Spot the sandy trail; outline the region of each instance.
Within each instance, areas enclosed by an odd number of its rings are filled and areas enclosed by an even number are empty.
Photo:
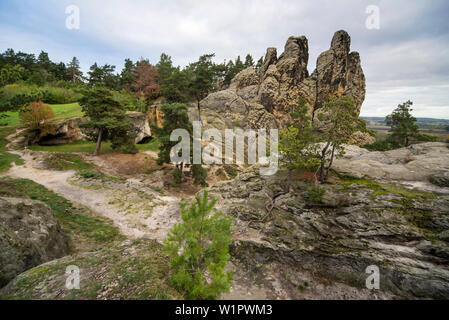
[[[151,208],[152,213],[147,210],[135,210],[131,214],[122,208],[128,206],[125,199],[120,199],[120,194],[125,194],[129,196],[137,186],[135,181],[127,181],[119,195],[115,190],[107,188],[97,189],[87,188],[73,183],[73,179],[76,179],[74,171],[55,171],[39,168],[39,164],[34,158],[33,152],[26,150],[25,151],[11,150],[10,152],[21,156],[25,163],[20,166],[14,165],[5,175],[15,178],[22,178],[29,179],[44,186],[56,193],[73,202],[86,206],[96,214],[110,218],[125,236],[132,238],[136,238],[143,237],[155,239],[161,242],[165,239],[166,233],[177,220],[176,218],[179,214],[178,199],[175,197],[152,195],[155,201]]]

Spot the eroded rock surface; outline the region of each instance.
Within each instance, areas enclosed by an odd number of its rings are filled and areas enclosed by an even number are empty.
[[[140,239],[133,241],[126,241],[110,248],[105,248],[96,252],[89,252],[54,260],[36,267],[21,274],[0,291],[0,296],[5,298],[22,299],[144,299],[180,299],[181,297],[169,284],[169,263],[167,258],[162,252],[160,244],[155,241],[146,239]],[[66,283],[67,277],[66,270],[67,266],[78,266],[80,273],[80,290],[67,290]]]
[[[0,197],[0,287],[5,285],[18,274],[26,270],[50,260],[64,256],[68,251],[68,244],[67,239],[49,207],[45,204],[39,201],[17,198],[10,198]]]
[[[346,146],[346,153],[343,158],[336,159],[332,168],[340,174],[359,178],[368,177],[375,179],[418,181],[432,181],[431,177],[434,176],[434,181],[444,184],[444,178],[449,170],[449,148],[447,143],[437,142],[427,142],[429,143],[414,144],[408,147],[384,152],[371,152],[365,149],[354,146]]]
[[[367,180],[345,180],[331,184],[319,185],[325,191],[321,198],[309,190],[312,186],[295,177],[289,192],[272,200],[273,196],[284,189],[286,178],[285,171],[272,176],[260,176],[257,166],[242,172],[235,180],[218,183],[211,188],[211,194],[219,199],[218,204],[223,212],[234,217],[234,239],[231,250],[234,261],[240,268],[246,268],[250,274],[264,273],[269,265],[276,263],[282,265],[282,272],[293,270],[291,274],[313,274],[312,278],[307,280],[309,289],[303,294],[321,288],[321,298],[344,298],[344,295],[327,295],[321,279],[350,286],[354,292],[350,294],[351,290],[342,290],[355,299],[358,291],[361,298],[371,298],[363,291],[354,290],[365,290],[366,268],[372,264],[380,268],[380,290],[376,291],[378,298],[430,298],[449,299],[449,251],[447,231],[449,227],[449,196],[405,189],[396,185],[378,183]],[[292,283],[287,283],[284,287],[303,286],[301,280],[290,277]]]

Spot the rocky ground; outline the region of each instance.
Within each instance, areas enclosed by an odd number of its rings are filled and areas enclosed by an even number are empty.
[[[219,199],[218,206],[224,213],[234,217],[230,268],[236,272],[230,293],[223,295],[223,299],[349,299],[449,298],[449,234],[449,193],[444,178],[449,166],[447,144],[427,143],[386,153],[372,152],[349,146],[345,158],[337,161],[334,180],[316,188],[302,176],[295,176],[289,193],[273,197],[285,187],[286,173],[281,171],[272,176],[259,176],[257,166],[247,168],[234,179],[230,179],[236,169],[214,168],[210,180],[210,193]],[[0,291],[0,295],[7,298],[105,299],[128,298],[180,298],[167,284],[167,262],[159,249],[168,229],[179,220],[178,200],[194,195],[200,189],[191,189],[182,194],[167,181],[168,168],[153,168],[144,173],[135,171],[131,165],[117,168],[116,163],[127,163],[124,158],[84,156],[84,160],[107,174],[84,176],[74,171],[57,171],[49,169],[45,165],[48,154],[21,150],[15,150],[24,160],[24,165],[13,167],[6,175],[13,179],[26,178],[34,181],[89,212],[89,217],[102,216],[108,218],[128,240],[124,242],[117,236],[102,246],[84,245],[85,240],[77,228],[67,233],[78,242],[77,250],[61,250],[14,271],[15,275],[34,266],[35,267],[19,275]],[[80,267],[84,286],[80,291],[70,292],[65,289],[65,267],[74,264]],[[380,290],[369,290],[365,287],[366,267],[376,265],[380,270]],[[43,236],[35,236],[41,246],[60,228],[48,225],[52,232],[38,227]],[[67,209],[70,215],[56,215],[63,231],[68,230],[67,217],[75,217],[80,212]],[[27,203],[32,200],[14,200],[3,197],[0,203]],[[136,156],[147,164],[155,155],[150,153]],[[42,214],[50,210],[44,205],[38,204],[30,209],[42,208]],[[67,254],[63,258],[40,264]],[[437,176],[439,185],[432,184]],[[416,174],[410,173],[416,167]]]

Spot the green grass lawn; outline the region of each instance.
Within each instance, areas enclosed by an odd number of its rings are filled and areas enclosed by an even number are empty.
[[[89,141],[78,141],[73,143],[51,146],[44,146],[34,145],[29,147],[29,149],[36,151],[56,152],[60,152],[64,153],[69,152],[78,152],[93,153],[95,149],[96,143]],[[158,151],[159,144],[157,139],[152,139],[149,143],[145,144],[136,144],[139,152],[148,151]],[[101,152],[108,152],[113,151],[110,142],[103,142],[101,148]]]
[[[80,103],[71,103],[69,104],[60,104],[50,105],[54,112],[54,117],[55,121],[60,122],[69,119],[73,118],[82,117],[83,113],[79,104]],[[20,122],[18,112],[5,112],[4,114],[8,117],[5,119],[0,119],[0,123],[6,124],[8,126],[15,127],[20,125]]]

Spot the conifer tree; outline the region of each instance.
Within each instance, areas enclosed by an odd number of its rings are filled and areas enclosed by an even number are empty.
[[[209,200],[208,192],[204,189],[203,196],[196,195],[195,200],[187,210],[185,201],[181,201],[181,214],[182,222],[176,225],[169,231],[164,248],[171,261],[171,280],[174,287],[182,293],[186,299],[218,299],[223,292],[228,292],[232,281],[232,272],[224,270],[230,257],[229,252],[229,246],[231,242],[231,217],[223,218],[221,212],[212,212],[216,203],[216,199]]]

